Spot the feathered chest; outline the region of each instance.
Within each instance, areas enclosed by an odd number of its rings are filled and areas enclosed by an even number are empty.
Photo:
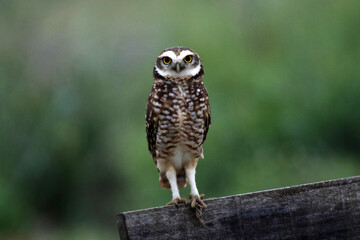
[[[177,142],[186,142],[193,141],[196,146],[201,142],[204,129],[204,116],[205,112],[208,107],[206,103],[207,99],[207,94],[202,82],[182,83],[176,83],[172,81],[167,81],[160,84],[155,84],[153,99],[151,102],[154,108],[153,108],[159,119],[158,132],[158,142]]]
[[[147,130],[149,145],[149,149],[153,156],[157,155],[154,150],[161,152],[171,151],[171,149],[176,148],[179,144],[183,144],[196,152],[200,152],[210,123],[210,108],[206,89],[204,85],[201,81],[183,82],[176,82],[168,80],[166,81],[159,81],[155,82],[149,97],[147,115],[147,119],[148,125]]]

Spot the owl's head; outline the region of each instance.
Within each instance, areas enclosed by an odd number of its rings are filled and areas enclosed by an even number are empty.
[[[203,69],[202,64],[200,58],[198,54],[192,50],[186,47],[181,47],[177,46],[179,47],[174,47],[168,48],[162,51],[158,57],[155,63],[154,71],[159,75],[164,78],[184,78],[193,77],[197,75],[202,72],[203,74]]]

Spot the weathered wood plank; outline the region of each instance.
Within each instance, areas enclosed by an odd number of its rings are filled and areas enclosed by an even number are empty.
[[[193,210],[187,205],[154,208],[136,211],[125,212],[118,214],[118,226],[121,239],[243,239],[360,239],[360,176],[347,178],[264,191],[204,200],[208,206],[203,215],[206,226],[202,226],[196,218]]]

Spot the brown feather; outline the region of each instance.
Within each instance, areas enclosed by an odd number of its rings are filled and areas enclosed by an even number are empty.
[[[148,100],[146,112],[146,131],[148,146],[149,151],[151,154],[156,165],[156,142],[158,127],[158,122],[159,120],[156,113],[155,113],[151,104],[150,105],[150,101]],[[149,96],[149,99],[151,98],[152,92]]]

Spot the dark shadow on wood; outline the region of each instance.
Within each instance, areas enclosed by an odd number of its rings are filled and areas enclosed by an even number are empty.
[[[187,205],[161,207],[135,211],[131,211],[118,214],[118,227],[121,239],[220,239],[360,239],[360,176],[270,190],[204,200],[208,207],[204,212],[203,217],[207,226],[202,226],[195,216],[195,212]]]

